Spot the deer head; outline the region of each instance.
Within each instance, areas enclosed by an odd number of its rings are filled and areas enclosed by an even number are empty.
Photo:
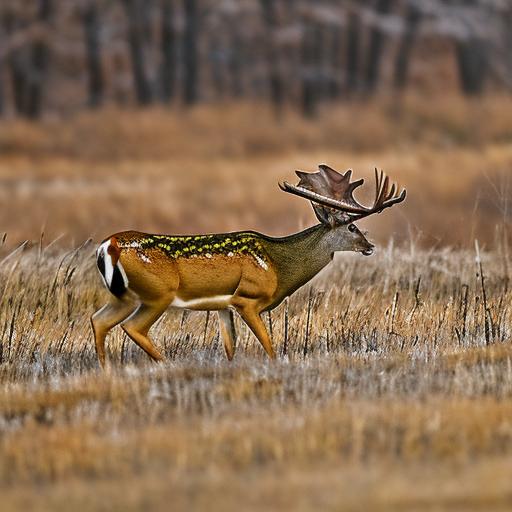
[[[401,191],[395,184],[391,184],[389,178],[381,171],[375,170],[376,191],[373,205],[368,207],[361,204],[354,198],[354,191],[364,183],[363,179],[351,182],[352,171],[348,170],[343,174],[338,172],[326,165],[320,164],[318,173],[309,173],[301,171],[295,171],[300,180],[296,186],[286,182],[278,185],[284,191],[310,200],[318,220],[323,224],[337,231],[345,231],[338,228],[345,227],[353,236],[346,235],[343,240],[347,249],[341,250],[359,250],[367,255],[371,254],[373,247],[355,226],[353,222],[372,215],[403,201],[407,195],[405,189]]]

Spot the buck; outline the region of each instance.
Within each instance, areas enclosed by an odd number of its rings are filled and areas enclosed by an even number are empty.
[[[233,310],[237,312],[259,341],[271,359],[275,354],[270,337],[260,316],[262,312],[271,310],[320,272],[330,262],[337,251],[356,251],[368,256],[372,254],[374,247],[353,223],[405,200],[406,190],[400,191],[384,173],[375,171],[376,187],[375,199],[372,206],[366,207],[356,201],[353,195],[355,189],[363,185],[364,179],[351,182],[351,170],[341,174],[325,165],[320,165],[317,173],[296,172],[300,180],[296,186],[286,183],[279,185],[282,190],[309,200],[320,223],[303,231],[281,238],[275,238],[251,231],[191,236],[159,235],[130,231],[116,233],[102,242],[97,251],[97,266],[105,284],[112,294],[110,301],[91,317],[97,355],[101,365],[105,366],[105,339],[108,332],[119,323],[128,336],[155,361],[162,361],[162,355],[148,336],[149,329],[170,306],[195,310],[218,310],[220,333],[228,360],[233,358],[236,346]]]

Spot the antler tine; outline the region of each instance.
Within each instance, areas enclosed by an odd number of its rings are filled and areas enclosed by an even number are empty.
[[[376,179],[376,183],[377,191],[375,199],[374,204],[369,210],[375,211],[376,207],[383,202],[388,195],[389,179],[387,175],[381,170],[379,171],[375,168]]]
[[[399,188],[395,183],[391,183],[389,177],[381,170],[380,172],[375,168],[376,194],[373,206],[371,208],[367,208],[366,211],[351,218],[352,221],[360,219],[375,213],[379,213],[386,208],[403,201],[406,196],[406,190],[404,189],[399,193]]]
[[[389,177],[386,175],[384,175],[384,180],[381,192],[381,195],[378,199],[378,204],[383,203],[389,195]]]
[[[397,186],[396,183],[392,183],[391,190],[390,189],[389,197],[393,197],[395,194],[397,190]]]
[[[376,192],[375,196],[376,198],[379,197],[380,193],[382,177],[382,169],[379,174],[379,172],[377,168],[375,167],[374,171],[375,171]]]

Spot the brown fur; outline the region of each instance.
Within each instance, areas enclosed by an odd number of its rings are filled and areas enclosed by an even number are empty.
[[[270,305],[276,296],[278,279],[274,268],[263,269],[252,256],[239,254],[229,256],[216,254],[211,257],[170,258],[160,250],[155,248],[144,251],[144,259],[136,248],[119,249],[118,240],[132,241],[145,235],[136,232],[113,234],[108,251],[115,260],[116,254],[128,278],[130,291],[120,300],[112,297],[110,303],[92,316],[92,322],[99,360],[103,366],[105,362],[104,340],[109,330],[119,322],[130,337],[155,360],[160,360],[162,356],[147,335],[149,328],[176,299],[186,302],[201,300],[199,304],[190,304],[189,309],[223,311],[230,307],[237,311],[257,337],[271,358],[275,357],[271,342],[259,314]],[[222,314],[218,316],[228,359],[233,359],[236,343],[232,317]],[[217,300],[219,296],[230,296],[229,300]]]

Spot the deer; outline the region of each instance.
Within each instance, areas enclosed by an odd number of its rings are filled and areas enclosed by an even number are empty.
[[[228,361],[234,358],[237,338],[234,321],[234,311],[239,315],[261,344],[269,358],[274,359],[276,354],[261,314],[274,308],[308,282],[330,263],[337,251],[354,251],[370,257],[374,248],[354,222],[380,212],[406,199],[406,189],[401,190],[381,171],[375,170],[375,199],[370,207],[360,204],[354,197],[354,191],[364,183],[363,179],[351,182],[352,170],[340,173],[322,163],[316,172],[295,171],[300,180],[297,185],[278,183],[281,190],[310,201],[319,223],[302,231],[278,238],[251,231],[198,235],[171,235],[126,231],[113,234],[101,242],[96,252],[97,267],[105,286],[110,292],[110,301],[91,316],[96,352],[101,367],[105,367],[105,340],[109,331],[119,324],[128,336],[155,361],[161,361],[164,357],[148,335],[149,330],[169,307],[217,312],[220,335]]]

